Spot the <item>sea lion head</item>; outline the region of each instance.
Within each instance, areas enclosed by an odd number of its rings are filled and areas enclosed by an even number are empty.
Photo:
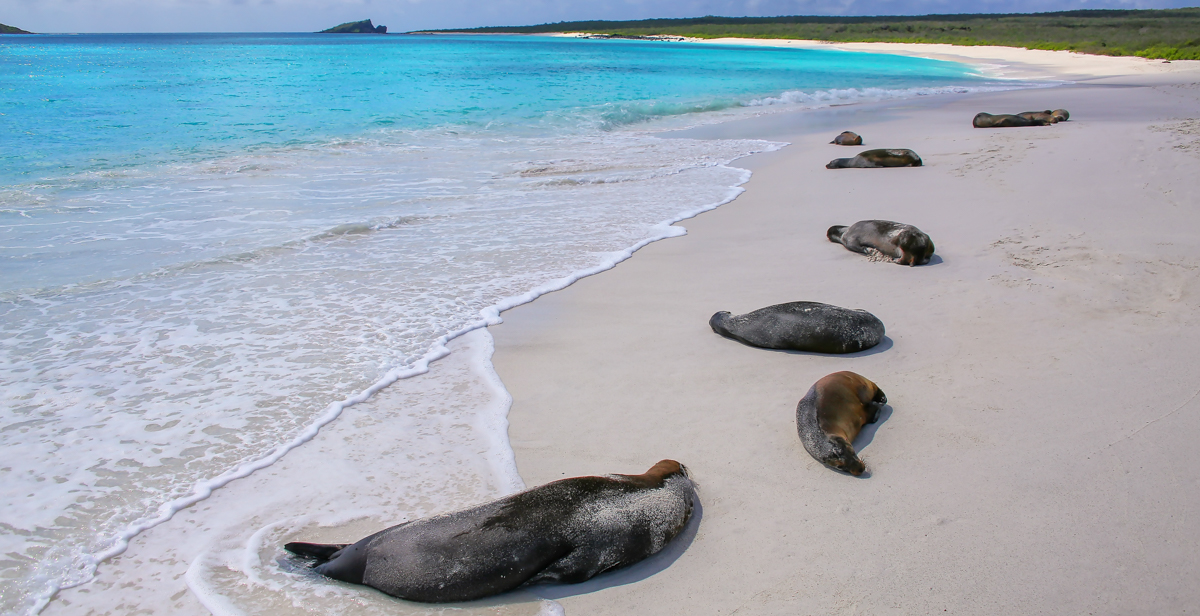
[[[897,262],[902,265],[925,265],[930,261],[935,249],[932,241],[928,235],[913,228],[905,228],[895,238],[896,245],[901,249],[901,256]]]
[[[1069,120],[1070,115],[1068,111],[1064,109],[1057,109],[1050,112],[1056,119],[1058,121],[1065,121]]]
[[[719,311],[710,318],[709,324],[711,329],[716,333],[722,335],[727,335],[729,330],[726,324],[731,315],[731,313],[727,311]]]
[[[865,465],[857,455],[850,443],[840,436],[832,436],[828,439],[832,450],[820,462],[830,467],[850,474],[857,477],[862,475],[866,469]]]

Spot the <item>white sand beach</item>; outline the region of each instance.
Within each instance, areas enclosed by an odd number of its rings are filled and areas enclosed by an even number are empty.
[[[682,223],[689,235],[651,245],[625,264],[505,314],[496,337],[495,367],[513,398],[510,435],[520,473],[530,486],[581,473],[640,472],[662,457],[688,464],[699,485],[704,517],[695,536],[671,564],[648,578],[558,598],[568,614],[1045,614],[1188,613],[1200,602],[1193,573],[1200,564],[1200,381],[1197,362],[1200,277],[1200,65],[997,48],[863,44],[835,46],[1006,65],[1013,76],[1063,78],[1076,84],[1050,89],[913,100],[760,119],[707,132],[788,140],[790,148],[738,161],[755,172],[743,195],[727,206]],[[713,334],[706,321],[718,309],[738,313],[798,299],[867,309],[885,321],[888,339],[874,350],[842,357],[754,349]],[[874,380],[890,397],[884,420],[859,446],[871,476],[857,479],[827,470],[805,453],[795,432],[795,405],[817,378],[848,369]],[[912,223],[933,236],[940,259],[922,268],[876,263],[825,240],[826,228],[873,217]],[[923,169],[825,170],[826,161],[872,147],[909,147],[925,158]],[[1071,121],[1046,128],[972,129],[973,114],[1060,108],[1070,109]],[[826,145],[843,128],[865,136],[862,149]],[[735,41],[790,46],[802,43]]]
[[[330,583],[311,595],[296,595],[274,576],[280,541],[274,520],[309,526],[304,541],[338,540],[365,535],[392,521],[356,519],[354,512],[402,499],[389,488],[407,481],[441,482],[467,507],[513,486],[477,460],[505,459],[507,448],[499,442],[453,469],[410,478],[386,478],[389,457],[421,457],[392,438],[433,443],[434,435],[403,436],[406,415],[445,412],[446,439],[478,422],[501,422],[507,399],[470,352],[453,353],[434,369],[461,370],[477,389],[475,409],[404,409],[403,389],[421,387],[420,377],[399,383],[354,408],[271,468],[234,482],[167,522],[134,537],[127,552],[100,566],[95,582],[60,592],[43,614],[549,614],[592,615],[741,614],[1184,614],[1199,605],[1200,507],[1200,328],[1200,64],[994,48],[866,44],[837,47],[997,64],[1006,76],[1073,81],[1073,85],[993,93],[937,96],[772,115],[697,129],[675,136],[768,138],[791,146],[736,162],[755,173],[734,202],[681,223],[688,235],[651,244],[617,267],[502,314],[505,323],[492,327],[495,370],[512,398],[508,432],[520,477],[528,487],[575,475],[642,472],[663,457],[686,463],[698,485],[702,511],[690,530],[650,561],[576,586],[542,586],[467,605],[422,606]],[[706,324],[716,310],[738,313],[799,299],[870,310],[888,326],[882,345],[851,357],[758,350],[718,336]],[[891,401],[878,425],[857,443],[869,473],[858,479],[825,469],[805,452],[795,432],[795,405],[817,378],[848,369],[875,380]],[[931,235],[938,249],[933,264],[911,268],[871,261],[825,240],[828,226],[876,218],[912,223]],[[922,168],[826,170],[827,161],[877,147],[913,148],[925,160]],[[1007,113],[1068,108],[1072,120],[1051,127],[972,129],[975,112]],[[377,442],[352,441],[340,426],[379,426]],[[480,332],[455,340],[451,350],[484,349],[493,342]],[[862,149],[827,144],[842,129],[864,135]]]

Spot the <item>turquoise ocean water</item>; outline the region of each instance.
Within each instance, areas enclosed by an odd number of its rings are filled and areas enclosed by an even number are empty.
[[[943,61],[833,51],[503,36],[339,36],[273,35],[99,35],[0,37],[0,503],[0,612],[35,613],[57,589],[85,582],[132,535],[195,499],[203,485],[247,464],[266,465],[347,399],[422,362],[445,335],[481,324],[492,306],[623,258],[634,244],[671,234],[662,224],[732,200],[749,174],[727,163],[781,145],[762,141],[659,139],[654,132],[758,114],[890,98],[1010,87]]]

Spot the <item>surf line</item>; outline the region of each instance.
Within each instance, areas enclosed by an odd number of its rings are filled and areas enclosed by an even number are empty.
[[[502,323],[501,313],[534,300],[543,295],[564,289],[577,281],[611,269],[651,243],[687,234],[687,229],[674,225],[731,202],[746,190],[742,186],[753,176],[750,170],[728,166],[734,160],[757,153],[775,151],[791,144],[785,142],[766,142],[765,147],[720,164],[710,165],[739,172],[738,180],[731,186],[723,199],[684,211],[650,227],[651,235],[629,247],[605,254],[599,264],[542,284],[522,294],[509,297],[481,310],[479,319],[438,338],[423,357],[410,365],[394,368],[375,383],[360,393],[330,404],[320,416],[292,439],[215,477],[195,483],[192,493],[161,505],[155,515],[132,524],[117,534],[111,547],[88,555],[83,566],[84,579],[64,584],[54,583],[36,600],[32,614],[40,613],[60,590],[77,587],[92,581],[100,564],[125,552],[133,538],[145,531],[169,521],[178,512],[208,498],[215,490],[272,465],[291,451],[316,437],[321,428],[336,420],[346,408],[370,399],[377,392],[398,381],[427,373],[431,364],[449,355],[448,343],[472,331]],[[501,477],[508,478],[512,492],[525,487],[516,470],[515,457],[510,446],[502,469],[495,469]],[[504,392],[504,413],[506,417],[512,401],[491,366],[490,356],[495,344],[489,344],[487,367],[491,375],[488,379]]]

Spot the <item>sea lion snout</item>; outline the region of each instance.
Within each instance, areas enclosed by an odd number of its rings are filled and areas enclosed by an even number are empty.
[[[843,438],[834,435],[829,441],[833,451],[829,457],[820,461],[831,467],[845,472],[857,477],[862,475],[866,469],[865,465],[854,451],[852,446]]]

